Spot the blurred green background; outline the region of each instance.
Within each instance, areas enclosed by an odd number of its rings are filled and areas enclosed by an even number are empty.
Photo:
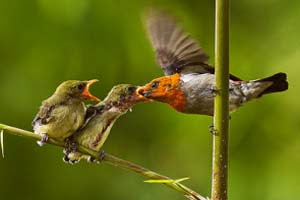
[[[109,0],[1,0],[0,5],[0,65],[1,69],[0,86],[0,122],[21,128],[31,130],[31,122],[42,100],[52,94],[58,84],[67,79],[86,79],[99,78],[101,83],[92,86],[92,92],[103,99],[113,85],[120,83],[129,83],[141,85],[154,78],[162,75],[162,71],[155,65],[153,53],[144,31],[139,15],[150,3],[136,0],[125,1]],[[282,71],[287,73],[290,85],[288,92],[269,95],[248,104],[232,114],[230,140],[229,195],[230,199],[242,200],[262,199],[266,200],[299,199],[300,179],[300,108],[299,103],[300,75],[300,1],[264,0],[244,0],[231,2],[231,72],[245,79],[261,78]],[[40,199],[137,199],[147,200],[158,199],[185,199],[181,195],[163,186],[144,183],[138,175],[104,164],[99,165],[82,162],[76,165],[69,165],[62,162],[62,149],[48,145],[40,149],[33,141],[5,134],[5,159],[0,158],[0,198],[29,200]],[[133,112],[121,117],[112,130],[111,134],[104,147],[107,152],[135,162],[173,178],[192,177],[184,183],[207,197],[210,193],[211,159],[211,149],[212,137],[207,128],[212,122],[212,117],[180,114],[161,103],[142,103],[133,108]],[[151,5],[165,8],[180,19],[183,25],[199,42],[210,56],[213,65],[214,49],[214,2],[210,0],[168,0],[152,1]]]

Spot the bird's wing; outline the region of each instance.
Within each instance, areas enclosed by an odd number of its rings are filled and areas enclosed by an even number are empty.
[[[165,75],[170,75],[179,72],[183,72],[204,73],[213,73],[213,67],[207,65],[208,57],[196,41],[179,26],[177,24],[175,19],[160,12],[156,11],[152,9],[144,16],[144,23],[146,27],[151,43],[155,51],[156,55],[156,61],[161,67],[164,71]]]
[[[55,106],[50,104],[46,102],[41,105],[43,106],[41,106],[39,111],[32,122],[32,126],[35,127],[35,125],[44,125],[49,123],[53,117],[52,118],[51,113]]]
[[[164,71],[165,75],[171,75],[175,73],[209,73],[214,74],[215,68],[211,66],[207,63],[209,57],[192,37],[187,33],[179,26],[177,24],[174,18],[169,16],[162,12],[152,9],[144,16],[144,23],[150,39],[153,48],[154,48],[156,55],[156,60],[157,64],[161,66]],[[241,79],[235,76],[230,74],[230,79],[234,81],[241,81]]]
[[[78,130],[76,134],[80,133],[81,130],[85,128],[90,121],[91,120],[98,114],[100,114],[104,111],[106,106],[105,103],[101,102],[96,105],[87,105],[86,107],[86,111],[84,121],[80,128]]]
[[[85,128],[85,127],[89,122],[90,120],[96,116],[97,112],[97,108],[93,105],[87,105],[87,107],[85,115],[84,122],[80,128],[78,130],[79,133],[81,129]]]

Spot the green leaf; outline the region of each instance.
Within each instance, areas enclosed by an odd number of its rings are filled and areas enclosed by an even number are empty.
[[[155,179],[146,180],[143,182],[150,183],[158,183],[162,184],[167,183],[177,183],[190,179],[189,177],[184,177],[186,178],[174,179],[176,180],[170,179],[159,179],[153,180]]]

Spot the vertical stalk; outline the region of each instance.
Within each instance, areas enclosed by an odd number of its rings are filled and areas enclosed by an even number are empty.
[[[215,65],[216,85],[216,89],[217,93],[215,98],[214,107],[214,123],[215,133],[216,133],[213,137],[213,156],[212,179],[212,187],[211,200],[227,200],[227,185],[228,151],[228,138],[229,116],[229,0],[216,0],[215,31]]]

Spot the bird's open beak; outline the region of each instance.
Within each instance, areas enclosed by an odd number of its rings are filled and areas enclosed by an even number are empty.
[[[100,101],[100,99],[92,95],[89,91],[89,89],[90,85],[91,85],[96,82],[98,82],[98,80],[96,79],[91,80],[87,81],[87,83],[82,93],[83,96],[88,99],[98,102]]]
[[[144,87],[140,87],[137,89],[137,93],[141,96],[145,97],[146,98],[150,97],[150,91],[145,90]]]
[[[152,101],[152,99],[147,98],[151,96],[149,96],[150,92],[151,91],[145,91],[144,87],[138,87],[136,91],[136,96],[142,100],[140,101]]]

